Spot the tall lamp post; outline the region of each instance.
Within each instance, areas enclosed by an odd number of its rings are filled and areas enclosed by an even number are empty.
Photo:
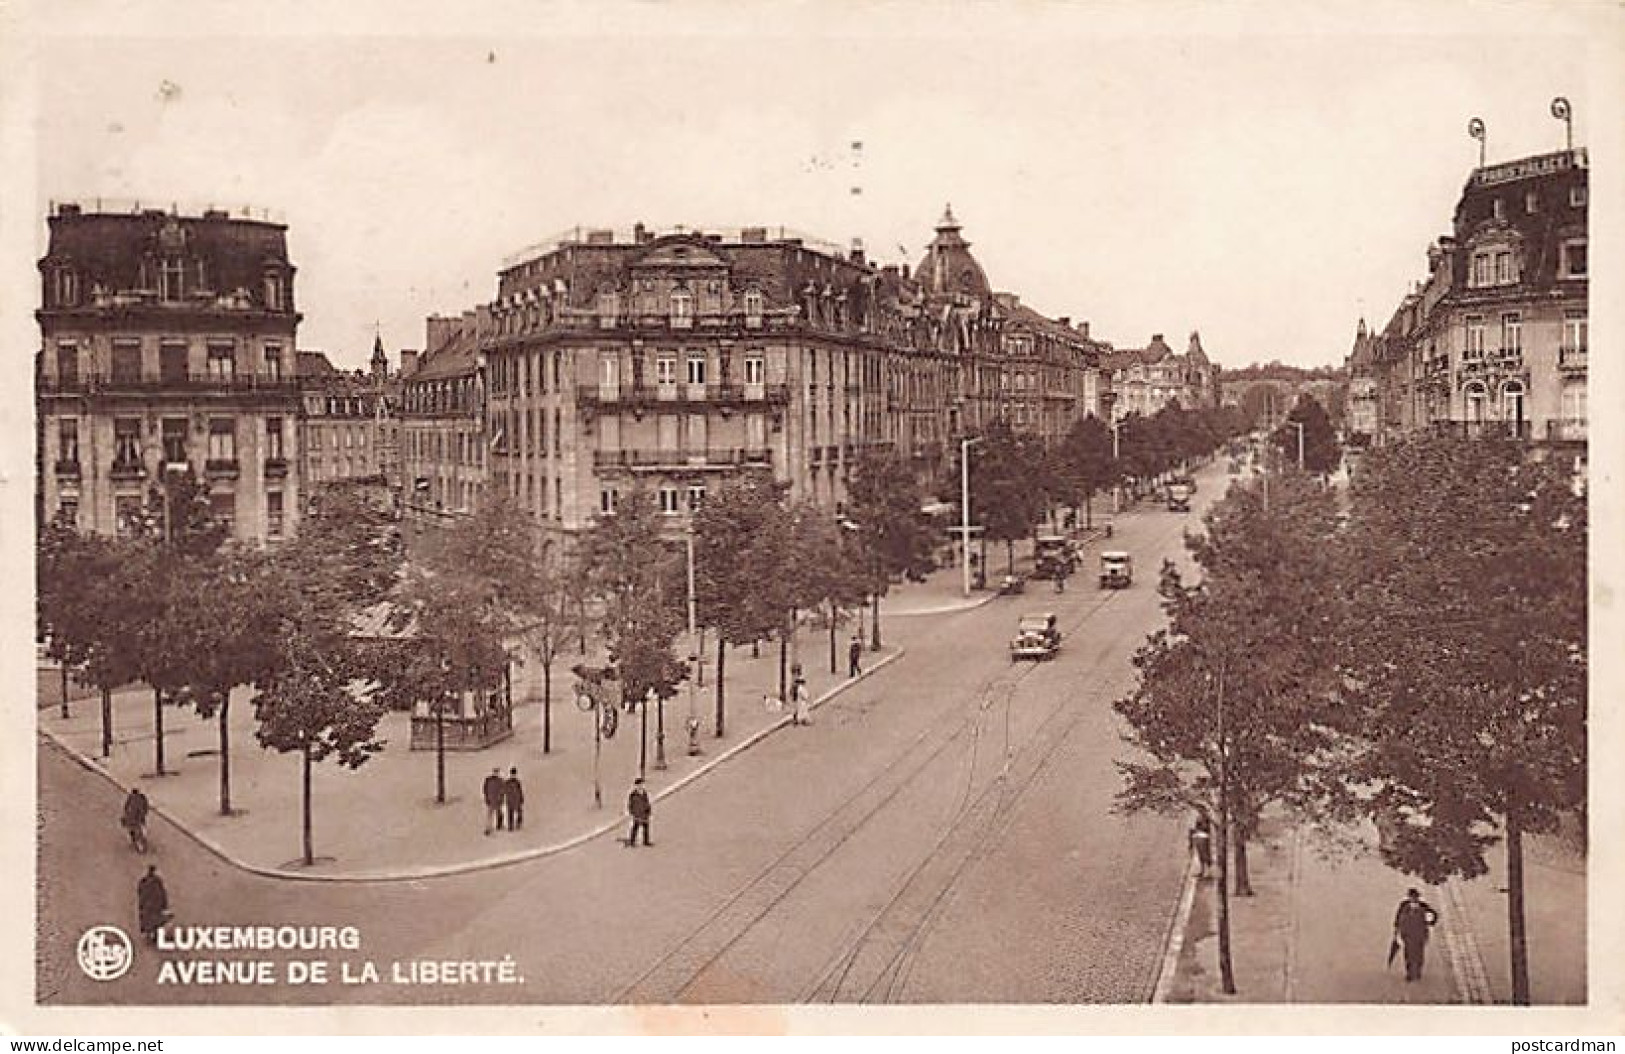
[[[971,526],[970,519],[970,500],[968,462],[970,448],[982,441],[979,437],[961,439],[961,503],[962,521],[960,530],[961,542],[963,593],[967,597],[971,594],[970,543]]]
[[[1114,515],[1121,512],[1122,479],[1119,466],[1120,454],[1119,429],[1121,421],[1115,418],[1111,423],[1110,428],[1112,434],[1113,468],[1118,477],[1113,487],[1113,509]]]
[[[1300,421],[1288,421],[1297,431],[1297,461],[1300,472],[1304,470],[1304,424]]]
[[[697,608],[695,578],[695,532],[691,513],[687,527],[686,536],[687,618],[690,645],[689,712],[686,725],[689,739],[687,754],[695,757],[702,753],[699,742],[700,722],[697,715],[697,681],[700,670],[700,649],[697,632]]]

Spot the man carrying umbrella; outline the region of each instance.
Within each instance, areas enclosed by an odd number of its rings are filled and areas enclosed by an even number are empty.
[[[1411,888],[1396,910],[1394,922],[1394,937],[1391,943],[1388,959],[1390,965],[1398,951],[1403,945],[1407,982],[1420,980],[1424,963],[1425,947],[1430,929],[1438,921],[1438,912],[1421,899],[1418,889]]]

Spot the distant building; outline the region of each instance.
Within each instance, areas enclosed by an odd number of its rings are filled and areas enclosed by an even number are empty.
[[[1218,370],[1208,359],[1201,345],[1199,333],[1191,333],[1186,354],[1177,354],[1164,340],[1162,334],[1154,334],[1146,347],[1114,350],[1104,357],[1103,366],[1109,375],[1112,394],[1111,419],[1116,420],[1134,412],[1149,417],[1174,401],[1184,409],[1215,408],[1220,402]]]
[[[489,309],[480,309],[456,318],[430,317],[427,322],[424,354],[401,379],[399,442],[403,481],[403,512],[409,524],[418,527],[443,524],[476,508],[489,474],[486,425],[486,370],[480,341],[492,331]]]
[[[37,316],[43,343],[38,359],[39,501],[41,516],[62,516],[86,532],[114,535],[131,530],[152,485],[168,471],[188,466],[207,483],[214,512],[243,540],[272,541],[293,533],[299,517],[299,383],[294,352],[299,321],[283,224],[211,211],[187,217],[157,209],[87,212],[79,205],[59,204],[49,216],[49,249],[39,264],[44,292]]]
[[[1453,230],[1428,249],[1428,276],[1401,301],[1388,325],[1363,348],[1362,365],[1373,377],[1377,441],[1402,433],[1426,430],[1466,435],[1505,434],[1571,449],[1582,458],[1587,437],[1588,281],[1588,169],[1585,149],[1537,155],[1472,171],[1455,210]]]

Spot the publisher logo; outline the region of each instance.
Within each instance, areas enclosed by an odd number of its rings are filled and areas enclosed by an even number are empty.
[[[109,981],[119,978],[128,971],[133,962],[133,945],[126,933],[116,926],[101,925],[90,928],[84,932],[77,945],[77,962],[87,977],[97,981]]]

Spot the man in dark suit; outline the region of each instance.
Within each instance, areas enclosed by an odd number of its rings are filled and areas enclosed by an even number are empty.
[[[627,811],[632,820],[626,843],[627,847],[634,847],[638,833],[642,831],[645,846],[653,845],[650,840],[649,825],[652,809],[649,797],[644,787],[644,781],[641,777],[636,779],[628,798]]]
[[[502,810],[505,793],[505,784],[498,768],[493,768],[491,774],[486,777],[482,786],[482,794],[486,809],[485,835],[489,835],[494,828],[500,830],[503,826]]]
[[[516,767],[510,769],[510,773],[504,784],[504,802],[506,810],[508,828],[515,831],[521,828],[523,822],[524,792]]]
[[[1411,888],[1396,910],[1394,921],[1395,936],[1402,943],[1406,969],[1406,981],[1415,981],[1421,979],[1426,945],[1430,928],[1439,920],[1437,911],[1421,899],[1418,889]]]

